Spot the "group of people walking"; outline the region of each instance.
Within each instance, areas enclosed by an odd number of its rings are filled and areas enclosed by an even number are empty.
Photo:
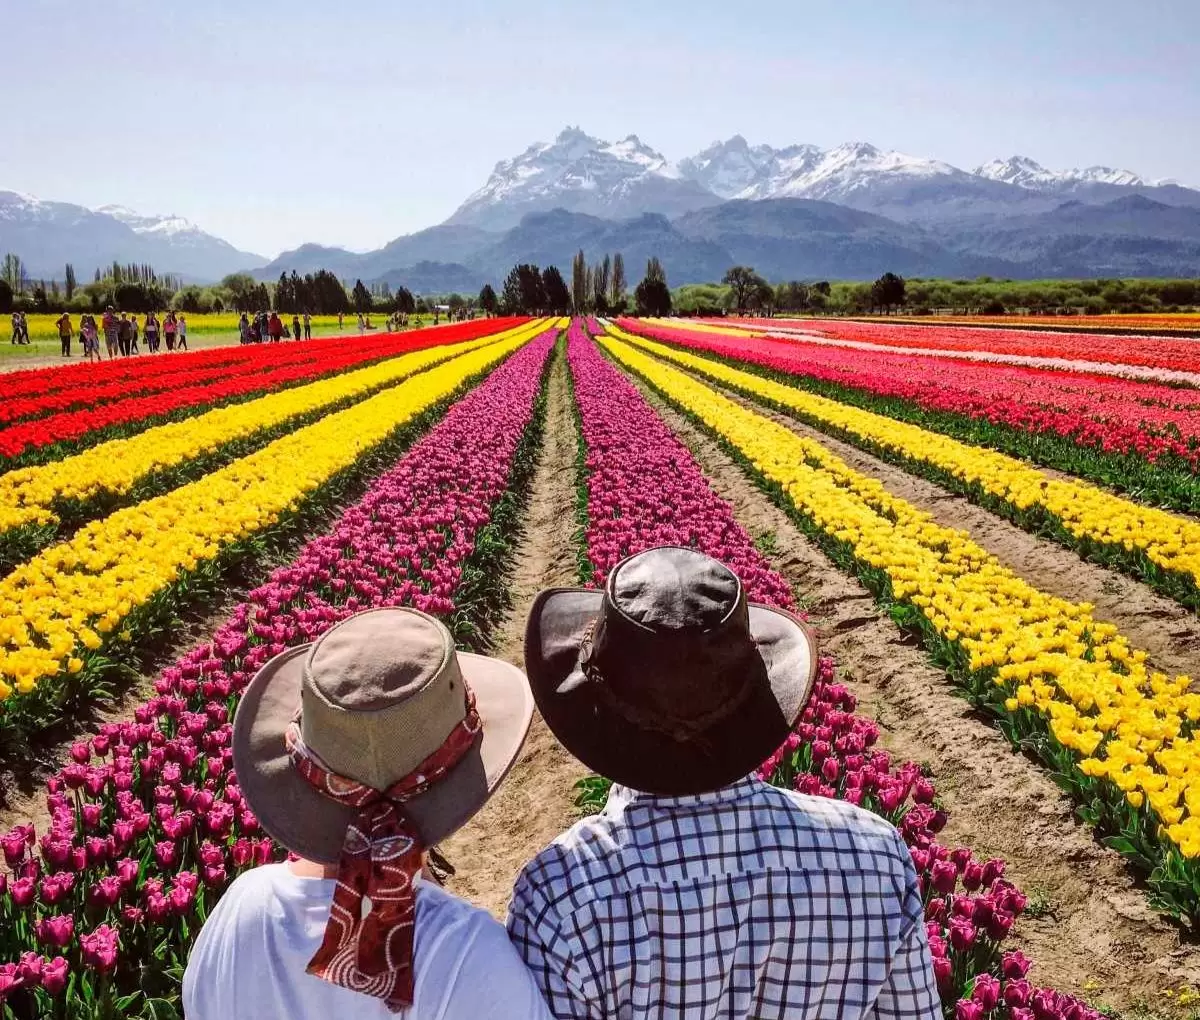
[[[153,312],[147,314],[144,323],[139,325],[137,316],[125,312],[117,313],[109,304],[98,325],[95,316],[86,313],[80,318],[79,335],[86,361],[103,361],[100,340],[102,335],[109,359],[140,354],[139,338],[143,339],[148,352],[157,353],[164,340],[168,351],[188,350],[186,315],[168,311],[161,322]],[[70,357],[75,334],[70,314],[65,311],[56,322],[61,344],[61,357]],[[16,343],[16,328],[14,323],[14,343]],[[27,328],[25,334],[28,343]]]
[[[615,566],[603,590],[552,588],[535,598],[525,627],[524,672],[504,661],[455,651],[453,635],[439,620],[411,608],[384,608],[351,615],[310,644],[287,649],[262,666],[246,688],[233,722],[232,755],[243,805],[290,854],[289,861],[251,869],[235,880],[208,916],[186,966],[182,999],[189,1020],[384,1020],[399,1011],[409,1020],[684,1020],[836,1017],[840,1020],[942,1020],[914,859],[896,827],[852,803],[771,787],[755,771],[794,731],[815,686],[819,651],[808,625],[790,613],[750,602],[730,568],[692,549],[666,547],[640,553]],[[603,811],[578,822],[533,857],[517,877],[505,929],[483,911],[439,888],[448,864],[433,850],[481,810],[520,755],[535,705],[549,729],[582,766],[614,781]],[[487,820],[497,841],[513,837],[498,812]]]
[[[290,328],[276,311],[268,312],[260,311],[251,319],[246,312],[242,313],[239,322],[239,335],[241,344],[268,342],[278,342],[283,339],[311,339],[311,315],[307,311],[303,315],[303,325],[299,314],[294,314]]]
[[[11,318],[12,332],[12,339],[11,341],[13,345],[27,345],[31,343],[30,339],[27,319],[24,312],[14,311]]]

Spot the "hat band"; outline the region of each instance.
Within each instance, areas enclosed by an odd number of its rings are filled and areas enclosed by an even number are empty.
[[[331,771],[304,743],[299,722],[290,724],[284,739],[292,765],[322,796],[358,811],[358,818],[347,828],[339,861],[334,897],[322,943],[307,967],[307,972],[330,983],[382,999],[393,1013],[413,1004],[413,941],[415,912],[414,881],[421,868],[424,848],[403,806],[405,802],[427,791],[465,757],[474,745],[482,727],[473,692],[464,683],[466,712],[441,745],[412,771],[383,791]]]
[[[701,735],[725,719],[737,713],[752,694],[753,688],[749,682],[743,682],[734,695],[707,712],[683,718],[634,704],[620,695],[613,687],[597,661],[594,637],[597,619],[588,624],[581,641],[578,662],[583,673],[592,682],[595,695],[605,706],[628,722],[642,730],[660,733],[679,743],[700,742]]]

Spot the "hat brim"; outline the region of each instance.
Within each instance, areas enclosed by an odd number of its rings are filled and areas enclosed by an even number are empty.
[[[300,707],[305,660],[312,645],[301,645],[283,652],[264,665],[245,690],[233,719],[233,764],[241,792],[265,831],[283,846],[306,859],[331,864],[339,860],[346,829],[355,820],[356,812],[321,795],[292,765],[284,743],[285,733]],[[461,674],[474,693],[483,729],[471,750],[450,772],[423,794],[405,803],[406,810],[423,844],[428,847],[445,839],[474,816],[502,782],[520,752],[532,719],[533,701],[525,674],[507,662],[458,651]]]
[[[602,776],[640,791],[663,795],[683,795],[717,789],[749,775],[783,743],[810,698],[818,668],[817,641],[806,624],[789,612],[754,603],[749,606],[750,629],[765,670],[766,683],[756,684],[750,697],[737,709],[693,741],[678,741],[660,732],[641,729],[611,710],[579,666],[578,655],[586,630],[601,612],[603,593],[592,589],[560,588],[543,591],[530,611],[525,640],[525,664],[535,702],[550,729],[574,756]]]

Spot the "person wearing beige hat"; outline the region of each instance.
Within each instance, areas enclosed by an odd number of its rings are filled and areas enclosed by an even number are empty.
[[[844,802],[774,788],[753,774],[784,742],[809,701],[817,670],[817,646],[805,623],[788,612],[748,602],[739,579],[727,566],[692,549],[665,546],[632,556],[613,567],[603,590],[550,589],[535,599],[526,631],[525,661],[538,710],[565,747],[590,768],[615,781],[603,811],[576,824],[536,856],[518,878],[508,916],[509,933],[558,1018],[650,1017],[691,1020],[834,1017],[844,1020],[940,1020],[941,1012],[925,933],[922,897],[909,851],[895,828],[878,816]]]
[[[333,627],[312,644],[290,649],[267,663],[248,685],[234,719],[234,767],[243,796],[269,834],[300,859],[247,871],[234,882],[211,913],[191,953],[182,988],[188,1020],[346,1020],[404,1015],[419,1020],[523,1020],[550,1016],[539,991],[499,924],[491,916],[444,891],[425,870],[426,851],[470,820],[497,788],[515,760],[531,723],[532,700],[524,673],[501,660],[456,651],[450,633],[439,621],[416,610],[396,608],[359,612]]]

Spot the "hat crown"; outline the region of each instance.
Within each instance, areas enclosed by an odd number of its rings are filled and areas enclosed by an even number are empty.
[[[607,595],[614,608],[634,623],[656,632],[704,632],[724,625],[744,600],[739,578],[724,564],[694,550],[680,547],[664,547],[650,550],[623,561],[610,575]]]
[[[440,747],[466,713],[465,687],[450,631],[434,618],[412,609],[384,609],[356,614],[330,629],[312,646],[305,663],[301,699],[301,728],[306,745],[338,774],[383,790],[411,772]]]

